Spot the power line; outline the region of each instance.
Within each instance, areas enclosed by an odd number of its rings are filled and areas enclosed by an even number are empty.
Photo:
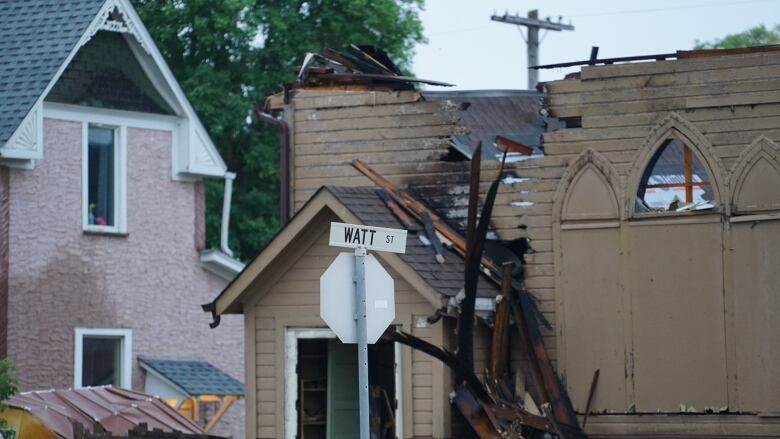
[[[593,13],[568,15],[570,17],[575,18],[623,15],[669,11],[679,10],[696,9],[711,7],[737,5],[757,3],[777,2],[779,0],[745,0],[743,1],[735,1],[716,3],[699,4],[683,6],[676,6],[664,8],[655,8],[615,11],[611,12]],[[430,37],[441,35],[456,33],[461,33],[478,31],[490,29],[495,29],[495,26],[482,26],[466,28],[446,30],[432,33],[427,35]]]
[[[539,31],[543,29],[545,33],[550,30],[555,31],[574,30],[574,25],[563,23],[560,16],[558,22],[554,22],[548,18],[544,20],[539,20],[538,10],[530,10],[526,18],[517,14],[511,15],[506,12],[502,17],[494,13],[491,17],[492,21],[515,25],[519,28],[522,26],[527,28],[527,38],[524,38],[527,46],[527,50],[528,66],[534,66],[539,64],[539,47],[541,43],[539,37]],[[528,76],[528,89],[534,90],[538,82],[538,71],[529,69]]]
[[[744,4],[773,2],[778,0],[745,0],[743,1],[736,1],[716,3],[706,3],[693,5],[679,6],[675,6],[663,8],[654,8],[640,9],[598,13],[578,14],[570,15],[570,17],[576,18],[620,15],[624,15],[640,13],[647,13],[668,11],[679,10],[696,9],[721,6],[739,5]]]

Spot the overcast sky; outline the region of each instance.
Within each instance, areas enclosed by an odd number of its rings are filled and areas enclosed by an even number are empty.
[[[521,89],[527,86],[525,28],[491,21],[490,17],[494,11],[502,14],[507,11],[524,15],[531,9],[538,9],[541,18],[549,16],[556,21],[559,16],[576,27],[574,31],[541,31],[540,59],[542,64],[581,60],[589,57],[591,46],[600,46],[599,58],[667,53],[691,48],[697,39],[707,41],[763,24],[769,27],[780,23],[780,0],[655,0],[651,2],[636,0],[536,0],[522,1],[500,0],[425,0],[426,6],[421,15],[428,43],[417,46],[412,69],[417,77],[454,83],[457,89]],[[541,81],[559,79],[572,69],[543,70],[540,75]]]

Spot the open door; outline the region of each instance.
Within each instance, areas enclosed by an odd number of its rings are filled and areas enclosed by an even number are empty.
[[[326,422],[328,439],[359,439],[359,409],[357,355],[357,344],[344,344],[337,340],[328,340],[327,393],[327,418]]]

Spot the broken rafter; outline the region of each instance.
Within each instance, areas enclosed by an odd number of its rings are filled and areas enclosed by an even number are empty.
[[[423,212],[428,212],[432,223],[436,230],[452,243],[452,247],[462,256],[466,256],[466,243],[464,238],[456,231],[446,224],[443,219],[424,205],[402,190],[397,188],[394,184],[385,178],[368,165],[361,161],[356,159],[352,163],[355,168],[366,176],[375,184],[383,189],[401,206],[422,222],[422,218]],[[482,265],[491,271],[496,272],[495,264],[486,258],[482,258]]]
[[[396,342],[409,346],[414,349],[421,351],[441,361],[457,374],[462,377],[463,381],[475,395],[483,401],[494,402],[493,398],[485,388],[483,384],[474,373],[465,368],[458,360],[455,354],[443,349],[405,332],[392,329],[392,327],[382,335],[382,339],[389,341]]]
[[[545,404],[550,402],[555,419],[574,428],[578,428],[578,422],[573,407],[563,386],[557,376],[543,343],[542,337],[532,309],[530,294],[525,291],[514,291],[513,297],[511,301],[512,309],[519,335],[525,346],[531,365],[532,376],[536,387]]]
[[[401,223],[406,230],[417,232],[418,228],[415,222],[384,189],[377,189],[376,192],[385,204]]]
[[[473,372],[473,333],[476,297],[479,274],[479,267],[485,237],[478,234],[477,215],[479,196],[481,153],[481,141],[477,146],[472,156],[470,178],[466,236],[464,287],[465,296],[460,304],[460,315],[458,319],[457,335],[458,345],[458,359]]]
[[[507,369],[509,346],[509,328],[510,310],[511,306],[509,297],[511,290],[511,277],[513,266],[511,262],[503,264],[503,270],[500,301],[497,297],[497,300],[491,344],[491,351],[488,370],[490,379],[496,382],[504,377],[507,373]]]
[[[423,221],[426,234],[435,252],[435,258],[438,263],[441,264],[445,262],[443,247],[441,242],[436,232],[429,215],[428,212],[424,212],[422,216]]]

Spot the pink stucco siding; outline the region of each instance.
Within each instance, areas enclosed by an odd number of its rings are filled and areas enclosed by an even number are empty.
[[[199,305],[211,301],[224,286],[225,281],[203,270],[199,264],[196,243],[197,200],[195,184],[173,181],[171,177],[171,132],[129,127],[127,133],[127,234],[122,236],[83,233],[81,223],[82,133],[81,122],[44,119],[44,158],[36,162],[35,170],[10,170],[10,236],[8,345],[10,358],[15,359],[22,389],[66,388],[73,385],[74,327],[131,328],[133,338],[133,388],[143,389],[143,378],[135,358],[139,355],[174,357],[203,358],[243,381],[243,331],[241,318],[224,318],[216,330],[209,329],[210,316],[202,312]],[[243,428],[243,408],[241,403],[230,410],[226,420],[232,427],[215,433],[231,433],[238,436]]]

